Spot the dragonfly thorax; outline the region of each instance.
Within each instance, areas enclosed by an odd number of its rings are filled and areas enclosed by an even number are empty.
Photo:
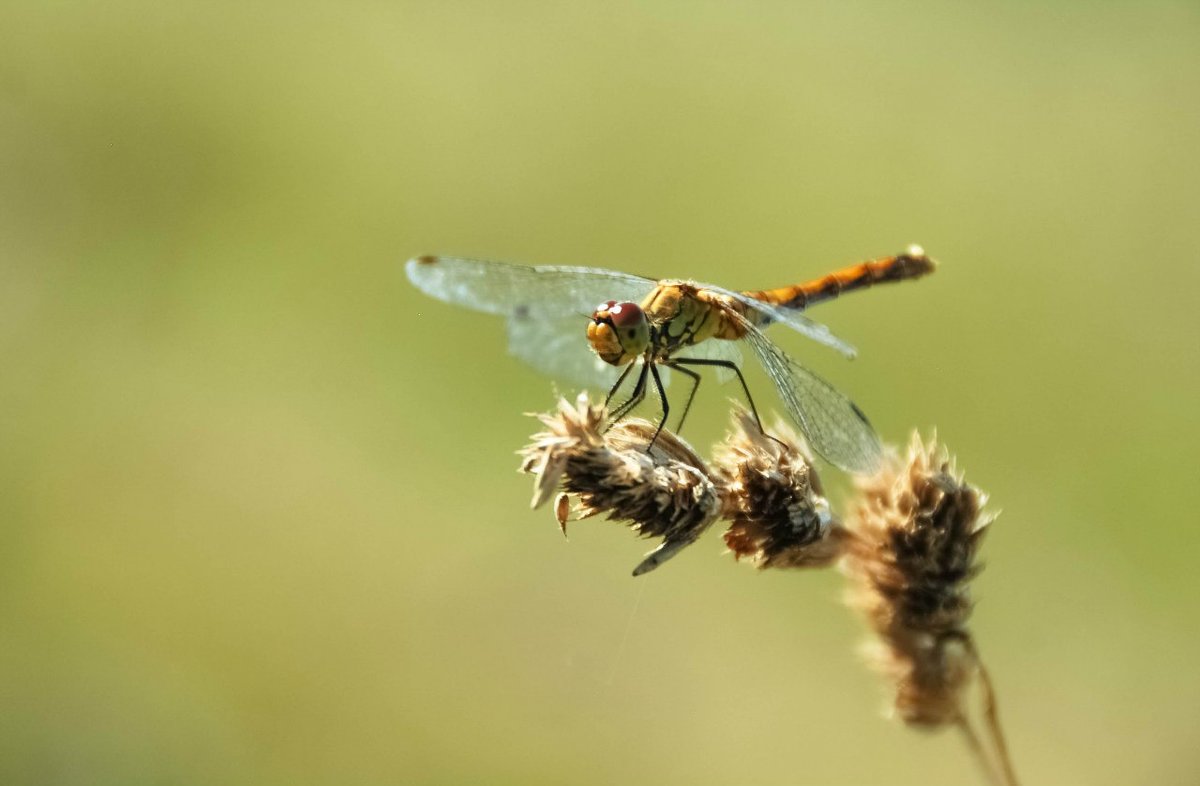
[[[650,327],[645,313],[637,303],[608,301],[595,308],[587,329],[588,342],[599,357],[607,363],[618,366],[628,364],[645,353],[650,344]]]

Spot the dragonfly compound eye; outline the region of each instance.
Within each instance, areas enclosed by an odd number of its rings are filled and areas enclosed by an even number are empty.
[[[623,302],[610,304],[608,310],[614,326],[620,331],[636,328],[645,322],[645,314],[637,304],[630,302]]]
[[[597,308],[588,327],[588,339],[593,350],[606,362],[616,365],[624,365],[643,353],[649,345],[649,328],[645,314],[636,303],[608,301]]]

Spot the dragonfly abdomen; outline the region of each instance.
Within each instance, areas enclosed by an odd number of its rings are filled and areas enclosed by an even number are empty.
[[[935,265],[919,246],[911,246],[904,254],[872,260],[847,267],[820,278],[797,285],[767,290],[745,292],[744,294],[757,300],[786,308],[799,310],[820,302],[835,298],[845,293],[879,284],[918,278],[934,271]]]

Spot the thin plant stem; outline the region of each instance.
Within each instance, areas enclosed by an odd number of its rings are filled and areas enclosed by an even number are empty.
[[[986,753],[980,739],[965,713],[960,713],[956,720],[956,724],[962,733],[969,749],[983,771],[987,781],[995,786],[1005,786],[1004,782]]]
[[[975,650],[973,642],[967,642],[976,660],[983,696],[984,714],[989,735],[997,757],[1004,775],[1007,786],[1020,786],[1012,764],[1004,734],[999,719],[997,702],[993,684],[986,668]]]

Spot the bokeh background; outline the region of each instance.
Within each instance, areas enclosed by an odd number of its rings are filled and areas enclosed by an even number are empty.
[[[431,251],[539,263],[589,264],[754,288],[785,283],[920,242],[943,264],[933,279],[856,295],[813,312],[861,349],[852,364],[788,334],[782,343],[853,395],[891,442],[934,427],[1002,514],[987,543],[973,627],[996,680],[1015,760],[1027,784],[1200,783],[1197,492],[1200,160],[1200,12],[1194,2],[1043,3],[190,3],[6,1],[0,13],[0,782],[59,784],[611,784],[966,784],[979,779],[956,734],[920,735],[884,718],[885,688],[856,655],[864,628],[842,605],[839,574],[759,572],[731,560],[715,531],[660,570],[635,580],[628,573],[651,545],[604,521],[578,523],[564,542],[548,512],[527,510],[531,482],[513,470],[533,423],[521,413],[551,406],[554,386],[506,355],[501,323],[421,297],[403,278],[404,259]],[[690,419],[688,437],[705,446],[723,433],[727,393],[709,383]]]

